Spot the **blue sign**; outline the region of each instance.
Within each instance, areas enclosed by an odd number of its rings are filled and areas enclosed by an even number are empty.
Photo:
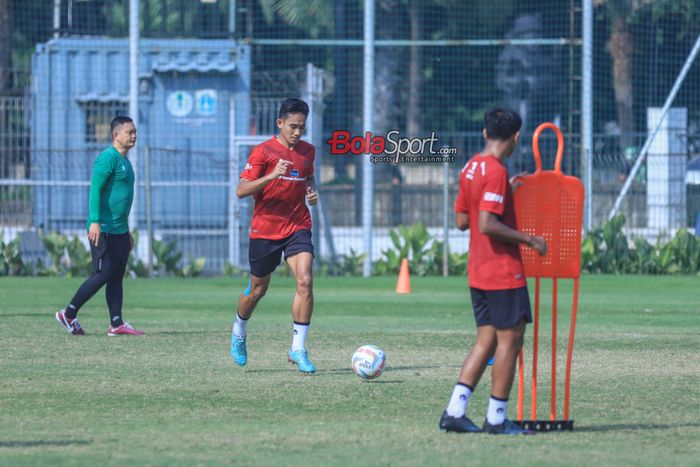
[[[195,92],[195,107],[196,113],[202,116],[214,116],[217,112],[217,102],[218,100],[217,91],[213,89],[203,89]]]

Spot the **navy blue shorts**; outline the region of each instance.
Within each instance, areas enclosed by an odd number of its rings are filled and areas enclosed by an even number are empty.
[[[502,290],[484,290],[470,287],[472,304],[475,318],[477,326],[491,325],[497,329],[502,329],[509,328],[514,326],[524,319],[526,323],[531,323],[532,319],[530,303],[527,287]]]
[[[260,277],[266,276],[274,271],[281,262],[282,254],[284,253],[285,260],[291,256],[304,252],[314,253],[311,234],[309,230],[302,229],[285,238],[277,240],[261,239],[250,239],[249,251],[250,273],[255,276]]]

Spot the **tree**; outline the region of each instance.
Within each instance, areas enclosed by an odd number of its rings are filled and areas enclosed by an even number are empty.
[[[412,45],[410,51],[408,106],[407,115],[407,131],[410,136],[418,136],[421,132],[421,117],[423,113],[421,110],[421,89],[423,81],[423,72],[422,47],[416,45]],[[423,39],[423,11],[424,9],[423,0],[415,0],[410,2],[408,7],[410,22],[410,38],[414,41]]]
[[[12,52],[13,18],[11,0],[0,0],[0,24],[3,24],[0,28],[0,93],[7,91],[11,86]]]
[[[633,135],[635,128],[633,103],[634,99],[632,75],[632,66],[634,46],[633,37],[630,28],[631,20],[634,14],[643,4],[651,0],[596,0],[596,4],[605,4],[610,25],[610,35],[607,43],[607,47],[613,62],[613,85],[617,117],[621,135],[620,144],[623,149],[632,145],[634,141]]]
[[[325,0],[259,0],[262,9],[267,21],[271,23],[273,12],[277,12],[282,19],[287,23],[291,25],[307,31],[310,37],[315,38],[320,36],[322,32],[330,30],[333,26],[333,3]]]
[[[612,22],[612,27],[608,44],[608,48],[613,60],[613,83],[618,121],[621,133],[621,145],[624,149],[633,143],[632,133],[635,131],[633,105],[632,61],[633,49],[633,41],[627,18],[619,13]]]

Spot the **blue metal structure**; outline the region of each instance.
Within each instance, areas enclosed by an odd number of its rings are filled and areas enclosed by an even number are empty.
[[[232,40],[158,39],[141,39],[139,46],[139,84],[138,173],[141,180],[137,201],[140,227],[145,220],[145,198],[142,194],[145,151],[151,160],[152,200],[154,226],[161,229],[196,228],[226,228],[228,203],[228,168],[231,140],[234,134],[249,134],[251,58],[249,46]],[[93,159],[109,144],[107,124],[116,114],[127,114],[129,91],[129,48],[127,39],[83,38],[57,38],[38,46],[32,60],[32,179],[35,184],[33,218],[36,225],[52,230],[83,229],[87,213],[89,181]]]

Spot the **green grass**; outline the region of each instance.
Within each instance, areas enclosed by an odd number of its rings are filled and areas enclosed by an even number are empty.
[[[80,279],[0,278],[0,465],[84,465],[107,464],[190,465],[194,464],[285,465],[519,465],[700,465],[700,363],[700,279],[696,277],[634,277],[586,276],[582,280],[574,365],[571,412],[577,431],[516,438],[439,433],[436,426],[475,334],[465,278],[412,278],[413,294],[405,296],[394,294],[394,278],[317,278],[315,284],[316,308],[308,346],[319,372],[306,378],[288,365],[285,354],[292,338],[289,306],[294,286],[288,278],[276,278],[249,325],[249,364],[244,370],[232,364],[228,351],[235,299],[246,284],[243,279],[139,280],[126,282],[125,317],[148,332],[143,338],[107,338],[104,296],[101,292],[81,312],[81,322],[89,334],[83,337],[68,336],[53,319],[52,312],[70,298]],[[374,383],[361,382],[348,368],[352,351],[363,343],[375,343],[387,352],[387,371]],[[549,312],[542,315],[540,419],[548,415]],[[488,369],[469,407],[470,415],[480,424],[484,415],[490,386]],[[564,350],[571,289],[569,280],[560,285],[559,349]],[[550,293],[543,289],[543,308],[549,310]],[[515,395],[508,414],[515,416]]]

